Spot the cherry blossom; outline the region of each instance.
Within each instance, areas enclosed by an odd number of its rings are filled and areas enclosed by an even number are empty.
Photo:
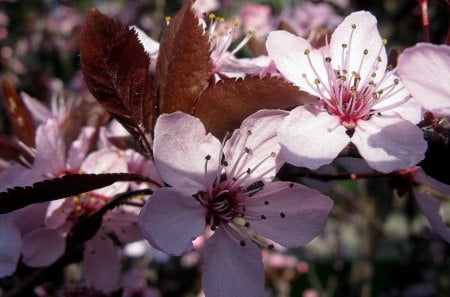
[[[220,76],[223,75],[227,77],[242,77],[247,74],[254,75],[258,75],[270,64],[270,59],[266,56],[261,56],[254,58],[236,58],[235,54],[246,45],[254,33],[251,29],[247,31],[244,38],[232,50],[230,48],[234,40],[240,36],[239,23],[237,19],[229,21],[212,13],[207,16],[207,20],[201,19],[200,20],[208,37],[210,45],[211,59],[213,66],[212,70],[215,75],[216,81],[220,80]]]
[[[398,59],[398,73],[404,84],[411,93],[416,101],[425,109],[430,111],[437,116],[450,116],[450,86],[447,79],[450,75],[450,46],[446,45],[435,45],[427,43],[419,43],[413,47],[408,48],[402,52]]]
[[[423,158],[427,146],[421,131],[416,125],[421,119],[421,108],[411,99],[409,93],[395,74],[391,66],[387,66],[387,57],[385,47],[386,41],[381,39],[376,26],[377,20],[369,12],[361,11],[350,14],[337,28],[326,46],[316,50],[304,39],[283,31],[270,32],[266,45],[270,56],[283,76],[303,90],[317,96],[320,100],[314,105],[300,106],[291,111],[281,126],[278,134],[282,147],[282,152],[290,163],[315,169],[332,161],[351,142],[356,146],[360,154],[372,168],[382,172],[387,172],[415,165]]]
[[[156,248],[173,255],[180,255],[193,248],[192,240],[204,233],[205,227],[215,232],[206,242],[203,251],[204,269],[202,283],[206,296],[264,296],[264,274],[259,247],[273,247],[268,238],[287,247],[299,246],[311,240],[322,231],[333,203],[330,199],[316,191],[290,182],[270,182],[284,161],[278,153],[280,149],[276,136],[276,129],[286,115],[284,111],[262,110],[245,119],[240,128],[222,142],[206,132],[202,123],[192,116],[179,112],[161,115],[156,123],[154,145],[155,166],[162,179],[171,186],[156,190],[141,211],[139,223],[145,238]],[[264,185],[257,181],[268,182]]]

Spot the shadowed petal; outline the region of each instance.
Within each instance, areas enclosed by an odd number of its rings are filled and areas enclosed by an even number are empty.
[[[53,174],[58,174],[65,169],[65,147],[63,138],[57,122],[53,119],[48,119],[46,123],[38,127],[36,133],[36,155],[34,163],[34,167],[41,172]]]
[[[286,161],[294,165],[316,169],[323,165],[331,163],[333,159],[337,157],[342,150],[348,144],[350,140],[345,132],[346,130],[340,123],[338,118],[330,115],[326,112],[317,111],[312,107],[300,106],[290,112],[290,115],[286,117],[278,131],[278,135],[282,149],[281,153],[285,156]]]
[[[176,112],[171,114],[164,114],[159,117],[155,126],[154,153],[155,158],[154,162],[159,174],[163,180],[172,186],[195,191],[205,188],[211,184],[216,176],[219,161],[218,158],[221,146],[220,142],[210,133],[206,134],[205,128],[199,119],[180,112]],[[205,177],[205,157],[209,155],[211,158],[208,162],[208,171]]]
[[[55,262],[60,257],[63,255],[65,248],[65,237],[63,237],[60,231],[56,229],[40,228],[27,234],[23,239],[23,251],[22,249],[24,263],[32,267],[40,267],[47,266]]]
[[[386,173],[396,170],[414,166],[424,158],[424,154],[427,148],[427,144],[423,137],[422,131],[416,126],[410,122],[398,117],[383,117],[373,116],[369,121],[359,121],[351,141],[356,145],[361,155],[373,169]]]
[[[204,268],[202,276],[202,286],[206,297],[259,297],[264,296],[264,275],[261,252],[257,246],[250,241],[244,246],[230,238],[224,230],[220,228],[211,238],[207,240],[206,244],[203,250]],[[227,232],[234,232],[232,229]]]
[[[4,216],[0,216],[0,221],[0,278],[13,274],[16,269],[16,266],[20,255],[22,243],[19,230],[13,222],[8,218]]]
[[[203,232],[205,225],[205,209],[190,195],[172,188],[161,188],[153,193],[151,197],[141,210],[139,221],[139,225],[144,236],[153,246],[169,254],[179,255],[192,249],[192,241]]]
[[[429,223],[438,234],[450,244],[450,231],[446,224],[445,220],[441,214],[442,210],[440,202],[429,194],[421,191],[417,189],[414,189],[414,196],[423,214],[427,219]]]
[[[416,167],[414,177],[416,181],[417,182],[424,185],[429,187],[438,192],[445,195],[450,195],[450,185],[445,184],[436,180],[425,174],[425,173],[422,168],[418,167]]]
[[[87,284],[105,292],[110,292],[116,289],[118,284],[120,273],[120,258],[118,252],[111,239],[103,235],[97,234],[90,241],[86,242],[82,265],[82,272]]]
[[[275,241],[286,247],[298,247],[308,242],[321,233],[327,221],[329,212],[333,206],[333,202],[331,199],[317,191],[298,184],[286,182],[274,182],[264,186],[262,190],[250,198],[246,204],[247,214],[257,219],[248,219],[252,228],[256,230],[258,234]]]
[[[420,103],[424,109],[428,110],[437,115],[446,116],[450,116],[450,85],[447,80],[450,74],[450,47],[446,45],[436,45],[424,43],[420,43],[415,46],[404,50],[398,59],[398,72],[404,85],[412,94],[414,99]]]

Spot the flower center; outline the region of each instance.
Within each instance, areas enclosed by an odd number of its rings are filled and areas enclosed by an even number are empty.
[[[388,99],[393,97],[404,89],[398,78],[392,79],[393,72],[393,66],[388,66],[385,73],[379,78],[377,78],[377,72],[382,61],[381,54],[387,41],[382,39],[376,57],[369,58],[369,49],[363,49],[360,62],[352,65],[359,65],[354,69],[350,69],[350,60],[358,49],[352,46],[352,39],[357,26],[353,24],[348,43],[341,44],[342,49],[340,54],[341,64],[333,66],[331,56],[326,56],[321,52],[323,65],[325,69],[326,76],[321,76],[313,64],[310,56],[311,50],[307,48],[304,52],[316,78],[312,81],[308,80],[307,81],[311,88],[315,89],[322,99],[324,109],[330,114],[339,117],[341,125],[349,130],[353,130],[356,126],[359,120],[368,120],[374,115],[393,108],[402,104],[409,100],[410,95],[390,103],[381,108],[376,106]],[[363,69],[369,69],[368,73],[361,75]],[[327,39],[326,52],[330,53]],[[306,73],[303,77],[307,80]],[[336,57],[336,52],[332,54]]]

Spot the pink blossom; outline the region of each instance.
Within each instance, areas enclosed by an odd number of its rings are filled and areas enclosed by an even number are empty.
[[[282,152],[290,163],[315,169],[332,161],[351,142],[357,147],[360,154],[372,168],[382,172],[388,172],[417,164],[423,158],[427,146],[422,132],[415,124],[421,120],[421,109],[415,103],[387,63],[385,44],[378,32],[375,17],[368,12],[360,11],[350,15],[337,28],[332,35],[328,45],[320,49],[315,49],[304,39],[283,31],[270,32],[266,46],[270,56],[283,76],[303,90],[319,97],[317,104],[297,107],[286,118],[280,128],[278,134],[282,147]]]
[[[238,45],[232,49],[230,48],[234,40],[241,35],[239,28],[239,22],[235,19],[228,21],[213,14],[209,14],[206,21],[200,18],[200,20],[204,27],[210,43],[211,61],[213,65],[213,71],[216,81],[220,80],[220,76],[222,75],[226,77],[243,77],[248,74],[251,75],[259,75],[270,63],[270,59],[266,56],[260,56],[256,58],[236,58],[235,54],[246,45],[254,33],[253,31],[247,31],[244,38],[240,41]]]
[[[331,6],[326,3],[315,3],[305,2],[300,5],[288,8],[283,11],[281,15],[281,19],[289,24],[296,32],[298,36],[305,36],[313,29],[323,27],[331,29],[336,27],[342,20],[342,17],[336,14]]]
[[[242,6],[239,12],[239,17],[240,21],[243,25],[244,29],[247,31],[251,30],[254,31],[256,36],[265,36],[271,31],[273,26],[272,21],[271,8],[267,5],[252,3],[247,3]]]
[[[206,226],[215,232],[206,242],[203,250],[204,270],[202,283],[206,296],[264,296],[264,277],[259,246],[272,247],[269,238],[287,247],[299,246],[309,241],[322,231],[333,202],[329,198],[304,186],[287,182],[274,182],[261,185],[254,183],[258,181],[270,182],[284,161],[278,153],[280,149],[276,136],[276,129],[286,115],[284,111],[262,110],[248,117],[229,139],[222,143],[211,134],[207,134],[203,125],[198,119],[180,112],[160,116],[156,124],[154,144],[155,167],[164,181],[173,187],[157,189],[141,211],[139,223],[145,238],[155,247],[170,254],[179,255],[193,248],[192,240],[204,233]]]
[[[425,43],[417,43],[419,44],[405,50],[398,58],[398,72],[401,79],[406,88],[410,91],[414,98],[423,108],[432,112],[437,116],[450,116],[450,85],[447,78],[450,77],[450,46],[446,45],[436,45]]]

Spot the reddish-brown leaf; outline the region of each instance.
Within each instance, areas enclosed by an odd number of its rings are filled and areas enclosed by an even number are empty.
[[[223,138],[227,131],[230,132],[239,127],[242,121],[248,116],[261,109],[290,109],[301,104],[314,102],[317,99],[305,92],[300,91],[297,87],[286,81],[280,78],[272,77],[266,77],[261,79],[257,77],[247,77],[247,78],[236,80],[224,80],[209,88],[202,95],[196,105],[195,115],[202,121],[208,131],[213,133],[219,139]]]
[[[151,136],[155,111],[153,83],[149,73],[150,59],[137,38],[135,31],[104,15],[92,7],[82,28],[80,38],[81,68],[87,85],[90,91],[105,109],[121,122],[124,126],[139,142],[149,155],[151,152]]]
[[[12,85],[8,80],[4,79],[2,85],[5,105],[9,119],[11,123],[13,131],[18,139],[25,144],[30,147],[35,147],[35,126],[30,113],[21,99],[17,94],[15,89]]]
[[[32,204],[50,201],[86,192],[107,186],[119,181],[148,181],[147,177],[135,174],[127,173],[106,173],[104,174],[74,174],[68,175],[58,178],[40,181],[35,183],[31,186],[21,187],[17,187],[9,189],[5,192],[0,192],[0,214],[5,214]]]
[[[159,103],[159,112],[169,113],[177,110],[192,114],[194,105],[199,96],[208,86],[212,71],[212,65],[210,61],[210,46],[206,36],[203,33],[203,28],[199,26],[199,21],[192,10],[193,0],[187,0],[176,16],[172,18],[162,37],[156,68],[155,81],[155,85]]]

